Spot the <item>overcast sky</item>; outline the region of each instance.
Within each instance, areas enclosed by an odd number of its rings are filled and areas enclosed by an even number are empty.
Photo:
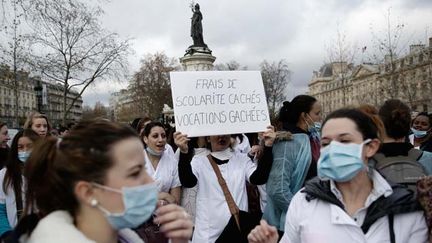
[[[273,61],[286,60],[293,74],[287,93],[289,99],[307,90],[307,84],[311,78],[313,70],[317,70],[328,58],[328,48],[335,38],[338,26],[341,32],[346,33],[348,42],[360,48],[367,46],[365,54],[358,50],[357,61],[367,61],[373,49],[371,28],[378,36],[386,24],[386,13],[391,8],[391,19],[395,26],[399,22],[404,24],[402,44],[408,48],[408,42],[415,44],[427,41],[427,36],[432,37],[432,0],[305,0],[301,1],[285,0],[274,0],[270,1],[260,0],[199,0],[203,17],[204,40],[217,58],[215,63],[222,63],[234,60],[251,70],[258,70],[260,62],[264,60]],[[119,33],[122,38],[133,38],[133,47],[135,54],[129,58],[131,74],[139,68],[139,61],[146,53],[164,52],[167,56],[177,58],[183,56],[187,47],[193,43],[190,34],[190,19],[192,15],[189,0],[112,0],[104,5],[105,15],[102,20],[102,25],[109,30]],[[92,105],[99,100],[108,106],[109,94],[127,86],[127,80],[121,83],[109,83],[102,81],[87,90],[83,97],[85,105]]]

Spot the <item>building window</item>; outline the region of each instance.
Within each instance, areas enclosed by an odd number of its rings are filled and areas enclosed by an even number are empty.
[[[428,112],[428,108],[427,104],[423,104],[423,111]]]

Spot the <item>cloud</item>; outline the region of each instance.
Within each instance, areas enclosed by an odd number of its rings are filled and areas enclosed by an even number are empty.
[[[313,70],[318,70],[327,58],[326,48],[333,40],[339,24],[340,29],[346,32],[349,41],[358,45],[371,47],[371,24],[377,29],[383,28],[385,22],[384,15],[390,6],[393,14],[406,24],[404,33],[408,42],[424,42],[426,27],[432,28],[430,21],[432,17],[432,0],[385,0],[381,1],[371,0],[331,0],[327,1],[315,0],[296,1],[286,0],[263,1],[259,0],[239,0],[235,1],[223,0],[199,0],[203,17],[204,39],[217,58],[216,63],[222,63],[234,60],[251,70],[259,68],[259,63],[264,60],[274,61],[286,59],[293,74],[288,93],[289,98],[305,92]],[[189,7],[190,1],[178,0],[163,1],[155,0],[130,0],[126,1],[111,1],[103,7],[106,13],[102,20],[104,27],[119,33],[123,38],[134,37],[133,44],[136,54],[130,58],[131,72],[139,69],[139,60],[144,54],[163,51],[170,57],[178,58],[184,55],[184,50],[193,43],[190,34],[190,20],[192,13]],[[85,94],[84,103],[91,104],[100,99],[107,105],[108,92],[116,91],[119,87],[108,88],[103,85],[97,87],[96,91]],[[361,53],[358,60],[362,60]]]

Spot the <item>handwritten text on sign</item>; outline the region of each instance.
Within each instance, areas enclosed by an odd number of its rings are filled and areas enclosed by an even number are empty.
[[[270,123],[266,99],[260,71],[200,71],[198,72],[170,72],[172,92],[176,126],[178,131],[187,134],[191,137],[199,136],[254,132],[264,131]]]

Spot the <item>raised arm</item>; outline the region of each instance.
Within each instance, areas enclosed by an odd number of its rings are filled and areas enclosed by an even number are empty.
[[[178,147],[180,150],[180,156],[178,165],[178,169],[179,177],[181,184],[185,187],[189,188],[194,187],[197,183],[197,179],[192,170],[191,162],[193,155],[193,148],[189,148],[188,143],[189,139],[188,139],[186,134],[181,134],[180,132],[176,132],[175,134],[174,132],[174,139],[175,143]]]

